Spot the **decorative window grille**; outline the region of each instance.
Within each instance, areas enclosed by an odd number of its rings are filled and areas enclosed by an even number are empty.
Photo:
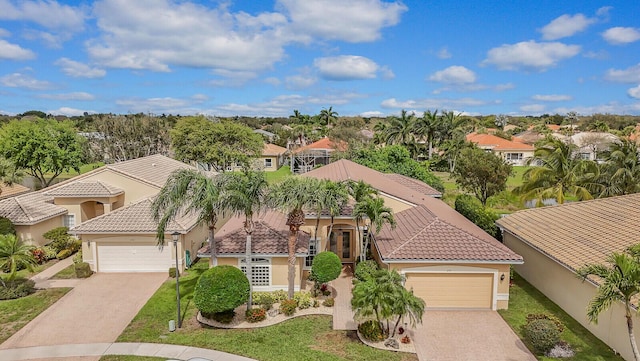
[[[261,258],[252,258],[252,265],[251,284],[254,286],[270,286],[271,282],[271,263],[269,259]],[[246,276],[246,263],[244,258],[240,258],[240,268]]]
[[[506,155],[507,160],[517,161],[518,160],[522,160],[523,158],[523,153],[507,153]]]
[[[70,229],[74,227],[75,225],[75,215],[73,214],[69,214],[63,217],[63,226],[64,226]]]
[[[317,240],[310,240],[309,242],[308,255],[305,259],[305,268],[311,268],[315,255],[317,254],[318,242]]]
[[[271,168],[273,166],[272,163],[272,159],[270,158],[265,158],[264,160],[264,164],[265,168]]]

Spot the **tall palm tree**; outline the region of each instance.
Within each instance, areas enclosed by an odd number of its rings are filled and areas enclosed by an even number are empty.
[[[640,153],[635,142],[628,139],[623,139],[610,145],[610,149],[603,154],[604,162],[602,175],[604,187],[600,195],[602,197],[631,194],[640,192]]]
[[[305,222],[305,217],[304,208],[313,208],[314,200],[314,186],[317,184],[313,178],[290,176],[271,187],[268,193],[267,204],[288,214],[286,223],[289,227],[288,252],[288,295],[289,299],[293,299],[294,294],[295,274],[295,263],[296,259],[295,255],[298,232],[300,228]]]
[[[326,122],[326,126],[329,127],[332,121],[334,121],[337,119],[338,113],[332,109],[331,105],[328,109],[324,108],[321,110],[319,116],[320,120]]]
[[[373,142],[376,144],[382,144],[386,142],[387,131],[389,127],[389,123],[385,120],[382,120],[375,124],[373,128],[374,132]]]
[[[31,251],[35,247],[24,244],[22,240],[11,234],[6,235],[0,235],[0,270],[8,270],[9,275],[6,280],[10,282],[14,280],[18,269],[23,268],[23,267],[32,270],[38,264]],[[6,287],[4,280],[0,276],[0,282]]]
[[[418,137],[424,139],[428,144],[428,159],[432,159],[433,147],[433,143],[437,132],[439,128],[439,124],[438,110],[436,109],[433,113],[429,110],[424,112],[422,117],[417,119],[415,126],[415,132]]]
[[[329,180],[318,180],[318,183],[315,194],[314,206],[313,207],[316,213],[317,218],[316,219],[315,236],[317,239],[320,218],[323,211],[326,211],[331,218],[328,233],[329,235],[332,230],[335,217],[340,215],[340,212],[348,201],[349,193],[346,184],[341,182],[336,182]]]
[[[368,199],[378,194],[378,191],[370,185],[362,180],[358,181],[351,180],[347,182],[347,187],[349,194],[353,199],[356,205],[364,202]],[[356,231],[358,235],[358,240],[360,240],[361,254],[363,253],[362,249],[364,241],[360,231],[360,224],[363,220],[364,213],[359,213],[353,212],[352,215],[355,220],[356,224]],[[361,261],[364,260],[361,256]]]
[[[367,198],[362,202],[356,204],[353,210],[353,216],[363,218],[366,216],[369,220],[369,231],[362,248],[361,249],[360,260],[363,261],[366,257],[366,251],[372,238],[375,239],[385,224],[389,224],[393,228],[395,228],[396,224],[392,209],[384,205],[384,199],[381,197],[370,197],[372,198]]]
[[[244,229],[247,234],[245,248],[245,258],[246,274],[250,284],[249,295],[247,305],[247,309],[251,309],[252,303],[252,235],[254,228],[253,216],[263,210],[265,206],[266,194],[268,184],[265,177],[264,172],[248,170],[242,173],[228,173],[221,175],[224,179],[220,182],[224,185],[220,197],[220,204],[223,209],[227,209],[236,215],[245,217],[244,224]]]
[[[587,265],[581,268],[577,271],[578,275],[584,279],[591,275],[598,277],[601,280],[595,297],[591,300],[587,309],[587,316],[591,323],[597,323],[599,315],[617,302],[622,302],[625,307],[625,315],[628,333],[635,361],[640,361],[640,356],[634,335],[633,324],[633,314],[637,312],[632,307],[632,299],[640,294],[640,263],[638,258],[633,256],[631,250],[624,253],[613,253],[606,258],[607,265],[595,264]]]
[[[208,239],[210,254],[210,266],[215,266],[217,262],[215,255],[214,233],[219,214],[223,211],[220,206],[220,197],[221,185],[218,179],[206,175],[198,171],[190,169],[182,169],[173,172],[169,177],[152,203],[152,216],[158,222],[157,235],[157,242],[160,247],[164,242],[165,232],[170,222],[190,212],[197,214],[197,222],[208,226]]]
[[[542,205],[543,199],[555,199],[559,204],[563,204],[567,196],[574,196],[580,200],[593,199],[590,189],[594,189],[599,186],[596,181],[599,176],[599,170],[596,163],[592,161],[580,159],[574,156],[575,145],[551,137],[544,139],[536,149],[533,158],[529,160],[529,164],[540,164],[526,170],[523,176],[523,184],[514,189],[514,193],[520,195],[524,201],[535,199],[538,201],[538,205]]]
[[[415,126],[415,117],[412,112],[410,115],[406,110],[402,109],[400,117],[394,116],[390,118],[389,126],[387,130],[385,142],[388,145],[398,144],[406,146],[415,142],[415,136],[414,132]]]

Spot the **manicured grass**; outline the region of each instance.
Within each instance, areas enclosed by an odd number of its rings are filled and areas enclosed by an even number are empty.
[[[33,271],[29,271],[28,269],[23,269],[19,271],[17,271],[16,276],[18,278],[29,278],[35,275],[36,274],[41,272],[57,263],[59,261],[56,259],[47,262],[41,265],[34,267]],[[0,271],[0,277],[4,278],[8,277],[8,274],[2,273]]]
[[[169,280],[155,293],[117,340],[119,342],[148,342],[177,344],[219,350],[265,361],[316,360],[389,360],[405,361],[417,360],[415,355],[397,353],[370,348],[360,342],[354,332],[336,331],[331,330],[332,317],[328,316],[311,316],[295,318],[277,325],[262,328],[242,330],[220,330],[201,326],[195,319],[197,311],[192,301],[193,291],[198,277],[207,267],[206,261],[197,263],[181,280],[182,311],[185,316],[182,328],[174,332],[168,332],[168,321],[175,318],[175,281]]]
[[[75,271],[75,269],[74,264],[71,265],[63,269],[53,276],[52,279],[73,279],[77,278]]]
[[[274,172],[265,172],[265,176],[268,183],[272,184],[277,182],[289,175],[291,175],[291,171],[289,166],[282,166],[281,168]]]
[[[168,360],[166,358],[154,357],[141,356],[119,355],[105,355],[100,358],[100,361],[164,361]]]
[[[13,300],[8,300],[0,301],[0,343],[2,343],[54,303],[68,292],[71,288],[56,288],[52,289],[40,290],[29,296]]]
[[[510,289],[509,308],[505,310],[499,310],[500,314],[516,333],[524,340],[522,329],[526,321],[526,315],[542,313],[554,315],[565,325],[565,329],[561,335],[562,340],[570,344],[576,353],[574,357],[563,359],[569,361],[624,361],[621,357],[615,355],[611,349],[549,299],[518,275],[514,274],[514,284]],[[538,356],[538,360],[545,361],[551,361],[555,359],[542,356]]]

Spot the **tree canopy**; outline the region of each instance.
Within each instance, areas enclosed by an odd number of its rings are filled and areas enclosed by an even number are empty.
[[[480,200],[483,205],[486,205],[487,199],[505,189],[507,180],[512,172],[512,166],[495,153],[488,152],[476,147],[472,147],[461,150],[459,155],[457,164],[452,174],[457,184],[463,189],[474,194]]]

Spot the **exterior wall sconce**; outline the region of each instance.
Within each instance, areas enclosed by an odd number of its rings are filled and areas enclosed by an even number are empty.
[[[502,275],[501,273],[500,280],[500,281],[504,281],[505,277],[505,276],[504,272]]]

